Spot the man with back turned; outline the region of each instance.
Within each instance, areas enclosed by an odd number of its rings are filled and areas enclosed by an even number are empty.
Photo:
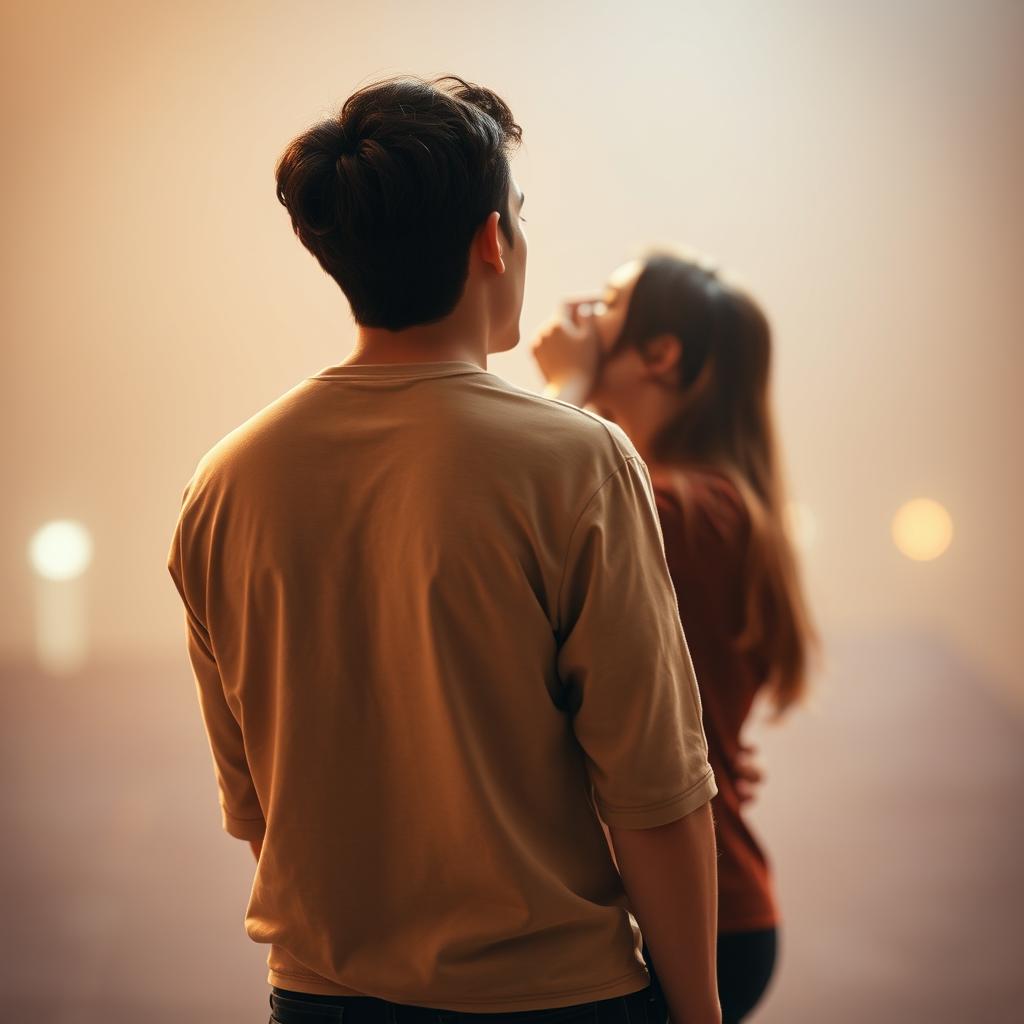
[[[489,90],[451,77],[390,79],[361,89],[338,113],[294,139],[277,164],[277,191],[299,239],[344,291],[358,328],[350,357],[305,379],[219,441],[199,462],[186,487],[168,565],[185,606],[188,647],[217,777],[225,831],[252,844],[258,861],[244,926],[253,941],[267,943],[272,1020],[280,1022],[504,1019],[613,1024],[702,1024],[719,1020],[714,959],[717,892],[709,801],[717,790],[707,759],[698,694],[669,578],[647,469],[623,431],[599,416],[524,390],[487,371],[487,356],[518,344],[527,250],[520,192],[508,160],[522,133],[506,104]],[[641,941],[646,940],[664,996],[652,986]]]

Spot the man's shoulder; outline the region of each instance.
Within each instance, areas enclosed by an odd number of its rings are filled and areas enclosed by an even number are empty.
[[[231,479],[239,474],[246,462],[261,463],[268,467],[270,450],[283,448],[278,428],[309,382],[301,381],[284,393],[279,395],[215,441],[199,458],[185,489],[185,503],[211,491],[221,493]]]
[[[524,439],[531,438],[541,447],[570,446],[579,450],[606,455],[616,462],[637,456],[636,450],[626,433],[616,423],[594,412],[553,397],[545,396],[515,384],[496,374],[488,372],[486,376],[488,383],[503,395],[510,406],[501,417],[502,424],[509,429],[518,431]]]

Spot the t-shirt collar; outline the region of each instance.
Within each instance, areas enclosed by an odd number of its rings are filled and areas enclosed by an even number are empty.
[[[470,373],[483,373],[487,372],[477,364],[463,360],[450,360],[410,363],[366,364],[341,364],[325,367],[310,379],[332,380],[361,379],[397,379],[442,377]]]

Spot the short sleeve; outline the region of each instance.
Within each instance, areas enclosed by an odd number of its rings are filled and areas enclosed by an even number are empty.
[[[209,741],[219,793],[223,828],[228,834],[241,839],[261,839],[265,832],[265,819],[251,776],[245,752],[242,730],[227,701],[208,632],[190,602],[182,545],[182,519],[178,521],[168,560],[168,569],[184,603],[187,648],[195,679],[201,712]]]
[[[570,538],[558,605],[558,672],[578,742],[584,753],[598,812],[607,825],[628,828],[652,828],[681,818],[709,801],[717,792],[702,724],[700,699],[668,571],[650,477],[641,459],[629,456],[602,484],[582,512]]]

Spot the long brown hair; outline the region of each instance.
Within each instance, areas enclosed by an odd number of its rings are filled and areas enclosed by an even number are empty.
[[[769,394],[771,330],[763,311],[745,291],[722,280],[716,270],[701,261],[665,251],[646,254],[614,352],[630,346],[643,351],[646,343],[659,335],[673,334],[682,344],[677,380],[682,400],[679,410],[652,441],[651,460],[670,469],[679,486],[682,510],[686,514],[686,469],[701,466],[717,469],[729,477],[741,495],[750,518],[750,538],[744,567],[745,621],[739,644],[766,665],[767,685],[779,715],[806,693],[809,654],[819,643],[804,596],[796,556],[785,526],[785,501]]]

